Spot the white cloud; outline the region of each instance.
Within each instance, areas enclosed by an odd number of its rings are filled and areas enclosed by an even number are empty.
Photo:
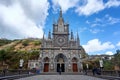
[[[86,23],[89,24],[91,23],[87,20]]]
[[[120,42],[119,43],[118,41],[117,46],[120,46]]]
[[[120,19],[118,18],[114,18],[109,15],[104,15],[106,16],[102,19],[104,20],[100,20],[105,22],[106,19],[106,24],[112,24],[119,23],[120,21]]]
[[[99,41],[99,39],[95,39],[88,41],[89,42],[85,45],[82,46],[85,48],[85,49],[87,53],[92,52],[103,51],[109,49],[113,49],[115,47],[112,43],[111,45],[111,42],[107,42],[101,43],[103,42]]]
[[[120,1],[118,0],[109,0],[105,5],[105,7],[109,8],[113,6],[116,7],[120,6]]]
[[[89,24],[91,27],[104,26],[113,25],[117,23],[120,23],[120,19],[118,18],[111,17],[110,15],[106,14],[105,16],[100,18],[96,18],[95,20],[89,21],[88,20],[85,22],[89,22]]]
[[[120,36],[120,31],[118,30],[117,32],[116,30],[113,34],[116,36]]]
[[[96,29],[90,29],[90,32],[95,34],[101,32],[105,31],[104,30]]]
[[[87,27],[80,27],[79,30],[79,32],[83,32],[87,30]]]
[[[120,6],[120,1],[118,0],[109,0],[105,3],[104,4],[103,0],[85,0],[83,1],[87,3],[83,5],[79,5],[76,10],[76,12],[80,15],[86,15],[87,16],[95,13],[99,13],[98,12],[107,8],[113,7],[117,7]]]
[[[86,0],[86,4],[85,4],[81,6],[77,7],[76,12],[80,14],[78,15],[87,15],[85,16],[90,15],[94,13],[98,13],[97,12],[104,9],[104,4],[102,0]]]
[[[108,51],[104,54],[109,55],[113,55],[114,53],[110,51]]]
[[[18,38],[32,37],[36,37],[38,38],[42,37],[43,31],[44,26],[46,18],[48,14],[49,2],[48,4],[47,0],[42,1],[40,0],[10,0],[10,2],[6,2],[9,0],[3,0],[5,1],[0,1],[0,35],[1,33],[0,37],[5,38],[13,39]]]
[[[53,6],[52,6],[55,11],[60,8],[59,7],[63,8],[62,9],[64,13],[65,12],[70,8],[72,8],[78,5],[79,0],[63,0],[65,1],[61,0],[52,0]]]
[[[105,3],[104,4],[103,0],[63,0],[65,1],[61,0],[52,0],[53,6],[53,8],[56,12],[59,8],[60,5],[63,11],[64,12],[65,12],[70,8],[74,8],[75,12],[79,14],[80,15],[84,15],[88,16],[94,14],[94,13],[98,13],[98,12],[103,10],[107,8],[116,7],[120,6],[120,1],[118,0],[109,0]]]

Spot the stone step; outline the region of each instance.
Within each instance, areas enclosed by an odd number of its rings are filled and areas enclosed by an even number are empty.
[[[83,75],[83,73],[79,72],[61,72],[61,75]],[[59,75],[59,73],[57,72],[44,72],[40,73],[40,75]]]

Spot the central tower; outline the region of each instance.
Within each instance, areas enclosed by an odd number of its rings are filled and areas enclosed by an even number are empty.
[[[69,33],[69,24],[66,23],[65,25],[64,20],[62,16],[62,10],[60,10],[59,17],[57,23],[54,23],[53,26],[53,42],[54,40],[53,44],[54,42],[54,47],[68,47]]]

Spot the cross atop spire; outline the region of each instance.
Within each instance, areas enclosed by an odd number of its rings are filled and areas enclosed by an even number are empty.
[[[62,10],[60,6],[60,10],[58,22],[59,25],[64,24],[64,20],[62,16]]]
[[[60,6],[60,17],[62,17],[62,8]]]

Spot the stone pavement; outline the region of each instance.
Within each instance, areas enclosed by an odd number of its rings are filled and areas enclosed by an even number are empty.
[[[85,75],[39,75],[35,76],[29,77],[18,79],[15,80],[105,80],[107,79],[102,79],[98,78]]]

